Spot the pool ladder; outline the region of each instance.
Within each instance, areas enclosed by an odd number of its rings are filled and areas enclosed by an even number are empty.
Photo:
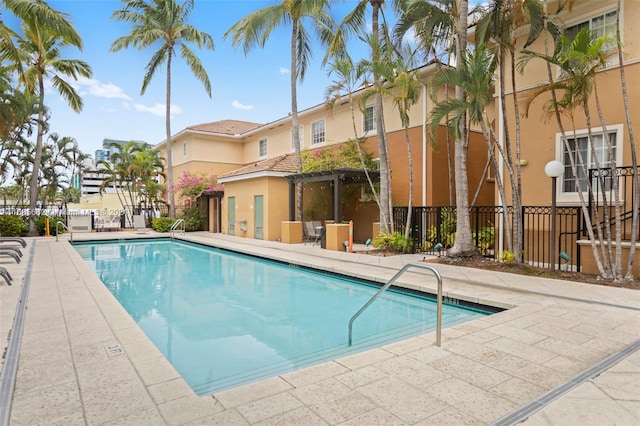
[[[70,242],[73,243],[73,232],[69,229],[65,223],[61,221],[57,221],[56,224],[55,228],[56,234],[56,242],[58,241],[58,237],[59,225],[62,225],[64,229],[66,229],[70,234]]]
[[[374,296],[353,315],[349,322],[348,341],[348,346],[352,346],[352,334],[353,324],[356,319],[386,290],[406,271],[410,268],[417,268],[431,271],[436,277],[438,285],[437,288],[437,314],[436,337],[436,346],[441,347],[442,315],[442,301],[443,297],[442,290],[442,278],[438,271],[432,266],[421,264],[412,263],[406,265],[395,274]]]
[[[180,231],[181,235],[184,235],[185,231],[185,223],[184,219],[180,218],[181,219],[177,219],[171,227],[170,230],[170,238],[173,238],[176,231]]]

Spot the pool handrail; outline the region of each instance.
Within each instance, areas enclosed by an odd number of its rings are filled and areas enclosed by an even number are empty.
[[[438,271],[432,266],[414,263],[411,263],[406,265],[397,272],[384,286],[380,288],[376,294],[369,299],[369,301],[358,310],[349,321],[348,342],[348,346],[352,346],[352,331],[354,321],[385,291],[407,270],[412,267],[429,270],[429,271],[433,272],[436,277],[438,285],[437,288],[437,313],[436,336],[436,346],[441,347],[442,315],[442,301],[443,297],[442,290],[442,278]]]
[[[185,223],[184,219],[180,218],[173,223],[173,224],[170,229],[170,238],[173,238],[175,230],[180,230],[182,236],[185,232]],[[182,227],[178,229],[178,228],[181,224],[183,226]]]
[[[58,235],[59,225],[62,225],[64,229],[66,229],[70,234],[70,242],[73,243],[73,233],[67,226],[63,221],[57,221],[55,227],[56,235],[56,243],[58,240]]]

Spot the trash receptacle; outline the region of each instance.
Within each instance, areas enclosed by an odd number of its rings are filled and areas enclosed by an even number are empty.
[[[326,227],[322,226],[324,227],[321,227],[321,247],[322,249],[326,249]]]

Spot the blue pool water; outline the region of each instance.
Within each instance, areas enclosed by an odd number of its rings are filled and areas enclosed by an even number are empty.
[[[354,323],[352,348],[347,346],[349,319],[378,290],[376,286],[332,275],[195,244],[166,240],[75,243],[75,248],[93,268],[105,285],[194,390],[202,395],[290,371],[376,346],[434,330],[436,321],[436,303],[431,299],[389,290],[374,302]],[[491,312],[445,304],[443,308],[443,327],[449,326],[485,315]]]

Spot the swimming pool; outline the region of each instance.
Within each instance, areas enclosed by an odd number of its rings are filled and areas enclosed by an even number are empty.
[[[347,346],[349,318],[378,290],[377,286],[339,276],[190,243],[172,240],[77,243],[73,246],[96,272],[105,285],[158,348],[174,366],[196,393],[203,395],[273,376],[370,348],[435,330],[436,304],[431,298],[391,290],[387,291],[360,316],[353,326],[354,346]],[[443,309],[443,328],[492,313],[484,310],[444,304]]]

